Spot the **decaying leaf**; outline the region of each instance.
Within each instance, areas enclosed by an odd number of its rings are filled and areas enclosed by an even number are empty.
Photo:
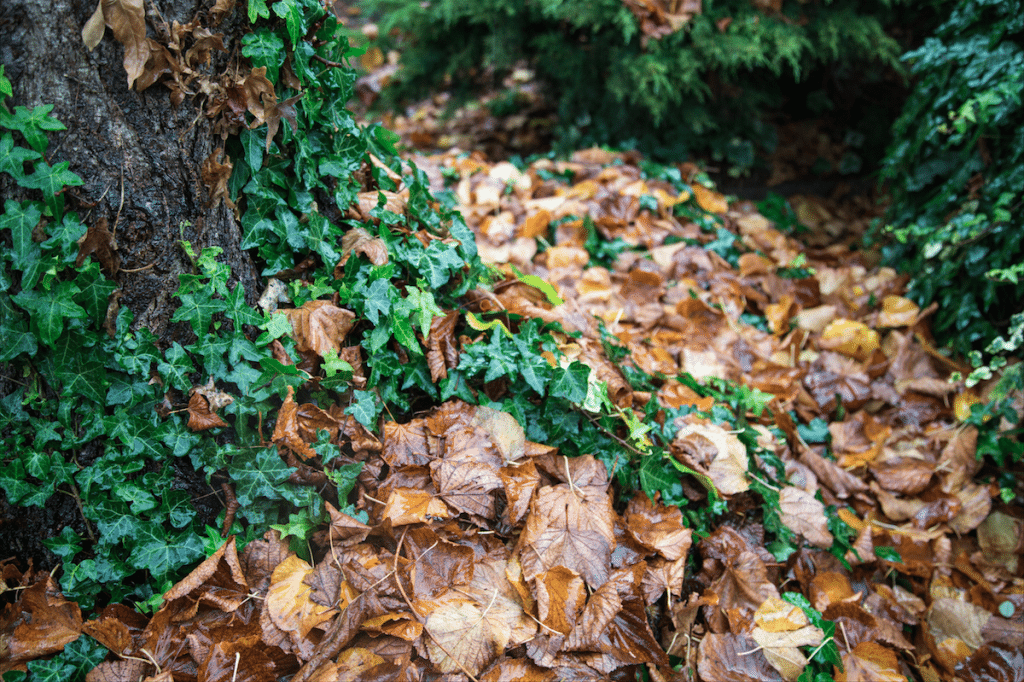
[[[613,512],[605,478],[602,484],[598,482],[582,488],[575,482],[543,487],[535,494],[518,547],[518,553],[528,580],[555,566],[563,566],[576,572],[592,586],[601,586],[608,576],[608,560],[615,543],[613,528]]]
[[[351,311],[335,306],[330,301],[317,300],[308,302],[300,308],[280,311],[288,317],[292,325],[297,348],[301,351],[313,351],[322,357],[331,349],[340,353],[344,339],[352,326],[355,315]]]
[[[4,655],[0,665],[0,670],[11,670],[7,666],[14,663],[21,663],[60,652],[66,644],[76,640],[81,635],[83,620],[77,603],[65,601],[52,577],[44,573],[41,578],[18,593],[13,603],[6,604],[0,616],[0,650]]]
[[[78,240],[79,252],[76,261],[76,267],[81,267],[86,257],[94,255],[104,270],[112,276],[116,275],[119,269],[120,257],[117,252],[117,243],[113,235],[108,228],[108,222],[106,218],[100,216],[93,224],[89,226],[85,235]]]
[[[823,548],[830,548],[833,543],[833,537],[828,528],[824,504],[804,490],[791,486],[786,486],[780,491],[779,498],[780,511],[783,523],[797,534],[803,536],[809,544]]]

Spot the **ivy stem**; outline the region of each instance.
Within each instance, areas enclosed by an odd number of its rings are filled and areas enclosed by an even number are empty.
[[[85,525],[86,530],[90,540],[95,543],[97,539],[85,514],[83,504],[76,486],[75,484],[69,483],[68,485],[71,491],[70,493],[77,505]]]
[[[642,457],[650,453],[645,453],[637,449],[620,437],[604,427],[592,416],[582,409],[576,408],[582,414],[599,430],[606,435],[612,438],[622,446],[631,452]]]

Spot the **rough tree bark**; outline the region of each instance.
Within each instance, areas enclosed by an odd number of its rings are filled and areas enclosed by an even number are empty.
[[[188,96],[178,108],[171,105],[167,89],[158,84],[140,93],[128,89],[123,60],[124,49],[107,30],[99,46],[91,53],[82,42],[81,29],[96,7],[92,0],[4,0],[0,5],[0,60],[15,92],[7,105],[32,107],[54,103],[54,114],[68,129],[51,135],[47,156],[51,162],[66,160],[86,184],[66,192],[67,208],[76,211],[88,226],[105,217],[118,242],[122,270],[114,278],[122,292],[121,304],[135,313],[135,326],[146,326],[165,342],[179,333],[169,323],[179,274],[193,267],[178,241],[187,239],[197,249],[215,245],[225,250],[221,260],[231,266],[234,278],[244,286],[247,300],[252,304],[259,295],[258,275],[250,258],[239,249],[240,230],[230,210],[223,205],[211,209],[208,193],[201,179],[201,164],[220,143],[203,112],[201,100]],[[157,0],[147,3],[147,30],[153,38],[160,23],[184,22],[207,10],[202,0]],[[213,68],[224,63],[237,43],[237,23],[222,25],[228,54],[215,52]],[[17,197],[18,188],[0,179],[0,196]]]
[[[179,107],[171,106],[168,89],[158,84],[141,93],[129,90],[123,62],[124,49],[107,30],[99,46],[91,53],[82,42],[81,29],[95,9],[95,0],[0,0],[0,61],[14,89],[5,104],[10,107],[55,104],[53,113],[68,129],[51,134],[46,159],[52,163],[66,160],[85,183],[65,192],[67,210],[76,211],[87,226],[105,217],[117,240],[122,268],[113,278],[123,294],[120,303],[135,314],[135,327],[148,327],[166,345],[173,340],[190,341],[192,333],[188,325],[171,323],[179,274],[192,271],[192,265],[178,241],[187,239],[195,249],[216,245],[225,251],[219,259],[231,266],[234,280],[242,285],[250,305],[260,296],[258,273],[250,257],[239,249],[240,230],[229,208],[209,206],[209,195],[201,179],[202,162],[221,144],[203,110],[203,102],[188,96]],[[67,495],[54,495],[44,508],[11,506],[0,493],[0,559],[12,555],[47,570],[60,561],[40,543],[70,522],[79,534],[85,531],[78,508]],[[161,22],[188,22],[195,14],[206,11],[201,0],[158,0],[147,4],[147,30],[153,38]],[[0,200],[29,198],[9,177],[0,173]],[[183,488],[205,493],[201,480],[189,466],[175,474]],[[238,23],[221,26],[229,52],[238,44]],[[79,456],[92,459],[102,453],[102,443],[87,444]],[[222,68],[230,56],[216,52],[211,69]],[[6,395],[17,387],[0,376],[0,395]],[[203,509],[212,519],[219,509]]]

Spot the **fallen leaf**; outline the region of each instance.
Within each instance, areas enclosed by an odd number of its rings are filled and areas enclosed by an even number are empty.
[[[604,583],[608,574],[608,560],[615,543],[613,527],[614,512],[606,488],[595,485],[582,488],[574,483],[543,487],[535,494],[517,550],[527,579],[531,580],[543,572],[556,566],[563,566],[573,570],[583,577],[589,585],[596,587]],[[598,464],[603,472],[605,466]]]
[[[824,505],[811,494],[802,489],[791,486],[784,486],[780,492],[779,497],[779,509],[783,523],[794,532],[803,537],[811,545],[827,549],[832,546],[834,538],[829,530]]]
[[[758,644],[749,635],[723,634],[708,633],[702,639],[697,651],[697,664],[698,672],[702,680],[713,680],[717,682],[784,682],[785,678],[771,665]]]
[[[313,628],[329,620],[337,609],[318,604],[311,598],[312,590],[305,580],[313,573],[313,568],[299,557],[292,555],[283,561],[274,569],[266,598],[266,608],[274,624],[283,631],[297,634],[299,638],[305,639]],[[344,608],[345,604],[339,604],[339,608]]]
[[[851,651],[842,653],[843,670],[835,673],[835,682],[906,682],[906,676],[901,672],[896,654],[890,649],[873,642],[861,642]]]
[[[342,343],[353,324],[355,316],[351,311],[335,306],[330,301],[317,300],[307,302],[301,308],[278,311],[287,316],[293,327],[296,346],[299,351],[312,351],[323,357],[330,350],[340,353],[342,349]]]
[[[103,269],[112,276],[117,274],[120,262],[120,258],[117,252],[118,246],[114,237],[108,228],[108,222],[106,218],[101,217],[88,227],[85,235],[78,240],[79,252],[75,263],[77,267],[81,267],[86,257],[94,254]]]
[[[14,602],[6,604],[0,616],[0,645],[4,650],[5,662],[25,662],[60,652],[65,645],[78,639],[81,633],[83,624],[80,610],[77,603],[66,601],[61,594],[57,584],[49,574],[44,573],[39,580],[17,593]]]

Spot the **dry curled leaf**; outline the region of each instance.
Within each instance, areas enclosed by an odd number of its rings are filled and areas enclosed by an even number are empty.
[[[335,306],[330,301],[317,300],[305,303],[301,308],[279,311],[287,316],[292,325],[297,349],[304,352],[312,351],[323,357],[330,350],[341,353],[342,344],[348,332],[352,328],[355,315],[351,311]]]

